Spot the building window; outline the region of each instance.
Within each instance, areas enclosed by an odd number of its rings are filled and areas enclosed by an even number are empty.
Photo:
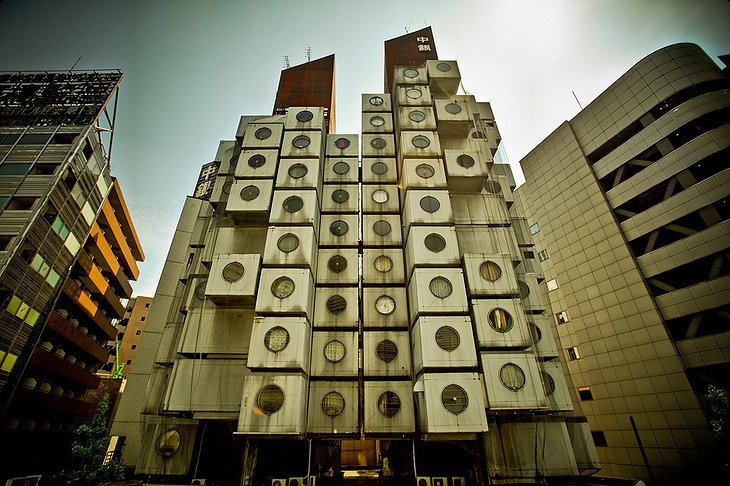
[[[379,127],[384,125],[385,121],[383,117],[379,116],[375,116],[370,119],[370,123],[372,126]]]
[[[332,340],[325,345],[324,350],[324,355],[326,360],[333,363],[336,363],[340,361],[344,358],[346,350],[344,344],[341,342],[336,340]]]
[[[429,146],[430,145],[430,141],[427,137],[419,135],[412,139],[412,144],[417,148],[425,148]]]
[[[387,202],[389,200],[389,196],[388,192],[382,189],[377,189],[379,190],[374,191],[372,195],[372,199],[375,203],[379,204],[383,204]]]
[[[380,255],[375,259],[374,263],[374,267],[378,272],[382,273],[386,273],[390,271],[393,267],[393,263],[392,259],[385,255]]]
[[[334,273],[340,273],[347,268],[347,260],[343,256],[339,255],[335,255],[329,259],[328,264],[328,269]]]
[[[230,283],[236,282],[242,278],[245,272],[244,266],[239,262],[231,262],[226,264],[222,271],[222,276],[224,280]],[[146,320],[143,316],[140,320]]]
[[[285,253],[289,253],[295,250],[299,247],[299,240],[297,236],[291,233],[288,233],[279,238],[277,245],[278,249]]]
[[[425,246],[432,252],[437,253],[445,249],[446,243],[445,239],[440,235],[435,233],[431,233],[425,237],[424,242]]]
[[[149,308],[150,307],[150,303],[145,303],[145,308]]]
[[[392,341],[386,339],[380,342],[376,347],[376,354],[378,358],[382,361],[386,363],[390,363],[397,357],[398,353],[397,345]]]
[[[427,179],[431,177],[435,174],[435,169],[431,165],[423,163],[418,165],[415,169],[418,176],[422,178]]]
[[[531,225],[529,229],[531,234],[534,235],[540,231],[540,228],[538,223],[534,223],[536,224]]]
[[[259,154],[258,154],[251,156],[248,160],[248,165],[252,168],[256,169],[261,167],[266,163],[266,159],[263,155]]]
[[[386,144],[386,141],[382,138],[376,138],[371,141],[370,145],[375,149],[379,150],[385,148]]]
[[[338,175],[343,175],[349,172],[351,166],[347,163],[342,161],[339,161],[333,165],[333,171]]]
[[[259,140],[264,140],[268,138],[272,135],[272,132],[270,128],[266,127],[263,127],[256,130],[254,136]]]
[[[452,294],[453,288],[451,282],[446,278],[441,276],[437,276],[430,281],[429,288],[431,292],[435,297],[443,299],[447,297]]]
[[[408,116],[410,120],[414,122],[419,123],[424,120],[425,120],[426,116],[423,112],[416,110],[411,112],[410,112]]]
[[[417,70],[411,69],[409,68],[404,71],[404,77],[412,79],[418,77],[419,74]]]
[[[278,352],[284,350],[288,344],[290,337],[288,331],[284,328],[280,326],[276,326],[267,332],[264,337],[264,344],[267,349],[273,352]]]
[[[338,237],[343,235],[347,233],[349,229],[348,225],[345,221],[341,220],[337,220],[330,224],[330,231],[333,235]]]
[[[345,298],[341,296],[336,294],[328,298],[327,303],[326,301],[326,306],[328,310],[331,314],[339,314],[343,312],[346,308],[347,303]]]
[[[468,169],[474,166],[475,162],[474,158],[469,155],[465,154],[462,154],[458,156],[456,160],[457,164],[466,169]]]
[[[547,285],[548,291],[553,291],[557,289],[558,288],[558,284],[556,279],[552,279],[548,281],[547,280]]]
[[[131,365],[132,361],[133,360],[127,360],[126,363],[126,365]]]
[[[538,256],[538,261],[543,262],[550,258],[549,257],[548,251],[546,249],[538,252],[537,256]]]
[[[308,169],[305,165],[298,163],[291,166],[288,170],[289,176],[295,179],[299,179],[303,177],[308,173]]]
[[[335,146],[339,149],[343,150],[349,147],[351,141],[345,138],[339,138],[335,140]]]
[[[332,194],[331,198],[334,202],[338,204],[342,204],[347,201],[348,201],[349,197],[349,193],[345,190],[341,189],[336,189]]]
[[[260,390],[256,400],[258,409],[265,414],[269,415],[278,411],[282,407],[284,399],[284,394],[282,389],[276,385],[267,385]]]
[[[381,162],[376,162],[371,166],[371,170],[374,174],[378,175],[382,175],[386,173],[388,169],[387,165]]]
[[[376,234],[380,236],[384,236],[390,233],[392,229],[390,224],[386,221],[380,220],[373,224],[373,230]]]
[[[378,402],[378,408],[381,414],[386,417],[390,418],[394,416],[399,412],[401,403],[398,395],[390,391],[386,391],[379,397]]]
[[[488,317],[488,321],[491,327],[496,331],[501,333],[505,333],[511,330],[513,326],[513,320],[511,315],[505,310],[501,308],[494,308],[489,312]]]
[[[468,405],[468,397],[466,392],[462,387],[452,384],[445,387],[441,395],[442,403],[447,410],[453,414],[457,415],[465,411]]]
[[[343,412],[345,404],[344,397],[340,394],[333,391],[325,395],[322,401],[322,407],[323,413],[330,417],[335,417],[339,415]]]
[[[569,320],[568,316],[567,311],[562,311],[554,315],[556,316],[557,325],[558,324],[564,324],[568,322]]]
[[[310,121],[312,120],[314,116],[312,112],[307,110],[304,110],[297,113],[296,118],[299,122],[305,123]]]
[[[498,264],[492,261],[488,260],[480,264],[479,272],[482,278],[490,282],[495,282],[500,279],[502,274],[501,269]]]
[[[137,345],[131,345],[131,349],[134,350],[137,348]]]
[[[497,182],[493,180],[489,180],[485,182],[484,188],[486,192],[497,195],[502,193],[501,185]]]
[[[146,319],[145,315],[144,317],[143,315],[140,319],[141,321],[145,321]]]
[[[593,400],[593,397],[592,392],[590,387],[586,386],[582,387],[578,387],[578,392],[579,398],[583,401],[589,400]]]
[[[141,330],[137,330],[136,333],[136,335],[141,335],[142,331]]]
[[[378,297],[375,303],[375,307],[378,312],[383,315],[389,315],[394,312],[396,306],[395,302],[391,297],[386,295],[381,295],[383,296]]]
[[[523,388],[526,382],[526,378],[522,369],[516,364],[510,362],[505,364],[500,368],[499,377],[502,384],[508,389],[516,392]]]
[[[454,115],[459,114],[462,110],[461,106],[454,102],[450,103],[445,106],[445,110],[450,114]]]
[[[448,352],[455,350],[460,344],[460,337],[457,331],[453,328],[449,326],[443,326],[436,331],[435,338],[437,345],[442,349]]]
[[[302,199],[296,196],[291,196],[286,199],[283,204],[283,209],[290,213],[295,213],[303,208],[303,203]]]
[[[602,446],[604,447],[608,445],[606,439],[605,435],[603,431],[591,431],[591,434],[593,439],[596,446]]]
[[[374,96],[369,99],[369,103],[374,106],[379,106],[383,104],[384,102],[383,98],[382,98],[378,96]]]
[[[305,148],[309,146],[311,142],[310,138],[304,135],[300,135],[300,136],[295,137],[292,142],[293,146],[297,148],[301,149]]]
[[[278,277],[272,284],[271,290],[273,295],[279,299],[283,299],[289,297],[293,292],[295,288],[295,284],[290,278],[286,277]]]
[[[567,352],[569,360],[575,360],[580,359],[580,355],[578,350],[576,346],[568,348],[567,347]]]

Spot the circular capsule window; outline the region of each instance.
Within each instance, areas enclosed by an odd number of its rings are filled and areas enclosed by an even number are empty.
[[[508,332],[512,329],[513,325],[513,319],[511,315],[505,310],[501,308],[495,308],[490,310],[488,314],[488,321],[491,327],[496,331],[502,333]]]
[[[499,183],[493,180],[487,180],[485,183],[484,188],[487,193],[498,195],[496,194],[501,194],[502,191],[501,186]]]
[[[544,371],[541,371],[541,377],[546,396],[550,396],[554,393],[556,386],[554,381],[551,375]]]
[[[290,339],[290,335],[286,329],[280,326],[276,326],[267,332],[264,337],[264,344],[267,349],[273,352],[278,352],[284,350],[288,344]]]
[[[403,74],[404,74],[405,77],[411,79],[418,77],[419,74],[417,70],[413,69],[405,69]]]
[[[290,213],[295,213],[302,209],[303,205],[302,199],[297,196],[291,196],[286,199],[283,203],[283,209]]]
[[[389,199],[389,195],[388,192],[382,189],[377,189],[379,190],[374,191],[371,196],[373,201],[378,204],[382,204],[386,203]]]
[[[340,161],[334,164],[332,169],[335,173],[339,175],[343,175],[349,172],[351,166],[347,163],[342,161]]]
[[[376,354],[379,359],[385,363],[389,363],[396,359],[398,352],[397,345],[392,341],[387,339],[378,343],[376,347]]]
[[[401,402],[397,394],[391,391],[385,391],[378,399],[378,409],[383,416],[390,418],[394,417],[400,410],[401,406]]]
[[[442,72],[447,72],[451,71],[452,68],[450,64],[442,62],[436,65],[437,70],[441,71]]]
[[[288,277],[279,277],[272,283],[271,290],[273,295],[279,299],[283,299],[288,297],[292,294],[295,289],[295,285],[293,281]]]
[[[329,270],[335,273],[340,273],[347,268],[347,260],[343,256],[339,255],[334,255],[336,256],[331,257],[328,262],[328,266]]]
[[[420,207],[425,211],[429,213],[434,213],[440,209],[440,204],[439,200],[432,196],[424,196],[420,201]]]
[[[232,181],[229,181],[224,184],[222,188],[222,193],[225,194],[229,194],[232,186]]]
[[[311,142],[310,138],[304,135],[299,135],[293,139],[292,144],[295,147],[301,149],[305,148],[309,146]]]
[[[297,121],[304,123],[308,122],[312,120],[314,116],[312,112],[307,110],[302,110],[296,114],[296,117]]]
[[[505,387],[513,391],[517,391],[523,388],[526,382],[525,374],[519,366],[513,363],[506,363],[500,368],[499,375],[500,380]]]
[[[373,138],[370,144],[372,148],[379,150],[383,149],[387,145],[386,141],[382,138],[378,137],[378,138]]]
[[[388,235],[392,230],[391,226],[388,222],[383,220],[380,220],[373,224],[373,230],[377,235],[382,236]]]
[[[466,169],[468,169],[474,166],[475,162],[473,158],[469,155],[465,154],[462,154],[458,156],[456,160],[457,164]]]
[[[494,261],[487,260],[480,265],[479,272],[482,278],[490,282],[495,282],[501,278],[502,272],[500,267]]]
[[[466,391],[458,385],[452,384],[445,387],[442,392],[441,397],[443,406],[450,412],[457,415],[465,411],[468,405],[468,397]]]
[[[169,429],[160,434],[157,441],[157,451],[159,455],[165,458],[172,457],[178,451],[181,444],[181,435],[177,429]]]
[[[345,356],[346,349],[343,343],[337,340],[332,340],[327,343],[324,348],[324,356],[327,361],[334,363],[340,362]]]
[[[299,246],[299,240],[297,236],[291,233],[287,233],[279,238],[277,242],[277,246],[279,250],[285,253],[289,253],[295,251]]]
[[[382,295],[376,299],[375,307],[378,312],[383,315],[389,315],[393,313],[396,306],[395,301],[391,297],[386,295]]]
[[[326,305],[328,311],[332,314],[339,314],[343,312],[346,308],[347,303],[345,298],[340,295],[336,294],[328,298]]]
[[[205,292],[207,284],[207,280],[202,280],[195,288],[195,289],[194,293],[196,298],[201,301],[205,299]]]
[[[534,343],[538,343],[541,341],[542,337],[542,333],[540,329],[536,324],[532,322],[528,322],[528,327],[530,331],[532,339]]]
[[[251,201],[255,199],[259,196],[260,192],[259,188],[253,185],[250,185],[243,188],[240,192],[240,196],[243,200],[247,201]]]
[[[340,393],[332,391],[328,393],[323,397],[322,402],[322,410],[324,414],[328,416],[333,418],[339,415],[343,412],[345,403],[344,397]]]
[[[349,194],[346,190],[340,189],[336,189],[332,194],[331,198],[334,202],[338,204],[342,204],[349,200]]]
[[[245,269],[243,265],[239,262],[231,262],[225,265],[222,271],[222,276],[224,280],[231,283],[235,282],[239,280],[243,277]]]
[[[441,252],[445,249],[446,243],[445,239],[440,235],[436,233],[431,233],[425,237],[424,242],[427,249],[435,253]]]
[[[406,96],[411,99],[417,99],[421,98],[423,94],[421,90],[415,88],[411,88],[406,91]]]
[[[416,123],[419,123],[425,120],[426,116],[423,112],[418,110],[415,110],[410,112],[408,116],[410,120]]]
[[[369,99],[369,103],[374,106],[379,106],[383,104],[384,102],[383,98],[379,96],[373,96]]]
[[[459,346],[460,342],[460,337],[457,331],[453,327],[447,326],[442,326],[436,331],[435,338],[437,345],[442,349],[446,351],[450,352],[454,350]]]
[[[390,271],[393,267],[393,262],[391,258],[385,255],[381,255],[376,258],[374,262],[374,266],[375,270],[381,273],[386,273]]]
[[[284,399],[284,394],[282,389],[276,385],[267,385],[260,390],[257,396],[256,401],[257,406],[260,411],[267,415],[275,413],[281,409]]]
[[[381,162],[376,162],[371,166],[371,170],[374,174],[378,175],[382,175],[385,174],[388,170],[388,169],[387,165]]]
[[[446,278],[441,276],[437,276],[430,281],[429,288],[432,294],[437,297],[443,299],[447,297],[452,294],[453,288],[451,282]]]
[[[384,125],[385,124],[385,120],[383,117],[379,116],[374,116],[370,118],[370,124],[375,127],[379,127]]]
[[[260,140],[264,140],[269,138],[272,134],[272,132],[270,128],[266,127],[262,127],[262,128],[257,129],[254,134],[257,139]]]
[[[450,103],[449,103],[445,106],[445,110],[449,113],[454,115],[458,114],[462,111],[462,107],[458,104],[454,102]]]
[[[295,179],[299,179],[305,176],[309,172],[306,166],[302,164],[294,164],[289,168],[288,172],[289,176]]]
[[[330,224],[330,231],[333,235],[338,237],[343,235],[347,233],[349,229],[348,225],[345,221],[341,220],[337,220]]]
[[[335,145],[337,148],[342,150],[348,148],[350,145],[350,140],[346,138],[342,137],[335,140]]]
[[[415,147],[420,148],[422,149],[427,147],[430,145],[430,141],[427,137],[420,135],[418,135],[412,139],[412,143]]]
[[[417,175],[422,178],[427,179],[432,177],[435,173],[435,169],[431,165],[423,163],[418,165],[415,170]]]
[[[262,155],[260,154],[256,154],[248,158],[248,165],[252,168],[259,168],[263,166],[266,162],[266,158]]]
[[[517,281],[518,285],[519,293],[520,298],[524,299],[528,297],[530,293],[530,289],[528,285],[524,282],[520,280]]]

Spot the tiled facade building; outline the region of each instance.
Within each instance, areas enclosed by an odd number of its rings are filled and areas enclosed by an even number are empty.
[[[730,185],[730,85],[727,75],[696,44],[678,44],[656,51],[639,62],[570,121],[563,123],[520,162],[527,182],[516,191],[517,200],[527,216],[537,253],[545,272],[544,290],[549,300],[562,349],[575,388],[571,391],[582,404],[597,443],[604,475],[683,481],[716,475],[728,458],[710,432],[710,406],[705,397],[709,384],[728,390],[730,347],[730,263],[727,256],[730,243],[729,201]]]
[[[103,371],[114,373],[117,369],[117,367],[121,367],[121,376],[126,378],[131,370],[143,333],[153,300],[151,297],[137,296],[128,301],[124,316],[116,327],[118,331],[117,337],[115,341],[110,341],[108,346],[114,346],[115,350],[110,357]]]

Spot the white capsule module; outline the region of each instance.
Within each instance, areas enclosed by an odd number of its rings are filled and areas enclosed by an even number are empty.
[[[391,158],[366,158],[362,160],[362,182],[367,183],[391,184],[398,182],[398,171],[396,167],[395,159]]]
[[[540,363],[541,371],[541,378],[547,402],[547,406],[550,411],[571,411],[574,409],[563,368],[559,361],[553,361],[549,362],[544,362]]]
[[[270,374],[249,373],[246,377],[240,404],[240,411],[237,432],[245,434],[290,435],[303,434],[306,430],[307,380],[304,376],[297,374],[284,375],[280,373]]]
[[[404,159],[402,166],[402,177],[401,186],[404,191],[415,189],[447,189],[447,183],[446,174],[444,169],[443,160],[438,157],[433,159]],[[401,195],[405,198],[405,192]]]
[[[326,137],[326,151],[325,153],[327,157],[357,157],[359,152],[359,138],[357,134],[328,134]]]
[[[264,266],[294,266],[316,268],[318,250],[314,228],[310,226],[269,226],[266,239],[263,260]]]
[[[308,432],[316,434],[329,434],[333,435],[354,434],[358,432],[358,381],[311,381],[309,385]]]
[[[180,412],[214,414],[219,417],[229,419],[234,419],[239,408],[241,393],[246,376],[245,360],[241,359],[190,359],[179,357],[175,362],[166,390],[162,405],[162,410],[172,412]]]
[[[359,193],[357,184],[326,184],[323,188],[323,194],[321,202],[321,211],[324,213],[357,213],[359,206]]]
[[[388,158],[396,156],[395,139],[392,134],[363,134],[362,139],[362,157],[369,157]]]
[[[406,106],[413,107],[432,107],[432,98],[429,86],[423,85],[398,85],[394,89],[396,108],[398,110],[402,107]]]
[[[321,130],[324,126],[324,108],[320,107],[289,107],[284,120],[284,125],[287,130],[303,131],[308,130]]]
[[[358,237],[358,228],[359,220],[357,214],[322,214],[320,221],[319,243],[320,247],[334,246],[339,247],[357,247],[359,242]]]
[[[420,268],[414,270],[408,285],[408,295],[410,311],[410,323],[414,322],[418,316],[440,314],[468,314],[469,310],[464,282],[463,271],[457,268]]]
[[[491,156],[486,160],[483,152],[472,150],[452,150],[448,149],[444,151],[444,158],[446,170],[448,177],[448,184],[449,188],[452,192],[465,193],[480,193],[488,179],[489,173],[488,167],[491,163]]]
[[[323,328],[357,328],[359,316],[358,307],[358,291],[357,287],[317,287],[315,293],[315,309],[313,326]]]
[[[358,377],[358,336],[357,331],[320,331],[315,329],[313,333],[311,353],[311,376],[322,377]]]
[[[324,183],[358,183],[358,159],[354,157],[327,157],[324,162],[323,175],[323,179]]]
[[[278,149],[281,143],[284,128],[281,123],[251,123],[247,125],[242,141],[242,147],[244,150],[265,148]]]
[[[361,101],[362,112],[392,112],[391,95],[389,94],[383,94],[371,93],[369,94],[362,94]]]
[[[532,339],[528,329],[525,315],[518,298],[503,298],[501,299],[475,299],[471,301],[474,322],[477,334],[477,341],[480,348],[506,348],[525,349],[532,345]]]
[[[362,133],[391,133],[394,131],[393,118],[391,113],[363,112],[361,118]]]
[[[400,213],[400,206],[398,186],[394,184],[370,184],[362,186],[362,191],[363,200],[362,203],[362,209],[364,213]]]
[[[273,195],[273,181],[269,179],[243,179],[236,180],[231,184],[227,199],[225,213],[238,223],[264,223],[268,221],[269,214],[271,210],[271,202]]]
[[[532,335],[533,349],[536,355],[542,360],[547,360],[559,357],[558,349],[555,342],[552,329],[553,325],[550,317],[544,314],[531,314],[527,316],[527,325]]]
[[[393,81],[396,84],[426,84],[428,79],[425,66],[395,66]]]
[[[517,273],[517,278],[519,290],[519,294],[523,305],[528,314],[537,314],[545,312],[545,308],[542,304],[539,288],[535,274],[523,274]]]
[[[217,174],[213,190],[211,194],[210,200],[211,204],[216,204],[227,201],[234,181],[231,177],[225,174]]]
[[[474,226],[470,225],[466,226],[456,226],[456,234],[459,248],[463,254],[474,253],[485,253],[490,254],[505,253],[509,254],[513,267],[519,264],[522,260],[523,256],[514,233],[510,227],[496,227]]]
[[[438,125],[439,134],[444,137],[453,138],[463,138],[467,136],[470,130],[474,125],[474,117],[476,105],[473,96],[456,95],[447,99],[434,99],[434,109]]]
[[[175,351],[181,354],[191,354],[245,355],[248,351],[251,335],[251,328],[255,315],[253,309],[229,308],[223,308],[209,305],[204,307],[199,306],[189,310],[182,329],[182,335],[179,340],[179,345]],[[171,342],[166,345],[159,344],[158,350],[170,350]],[[181,326],[172,323],[171,327]],[[170,334],[175,335],[174,330]]]
[[[289,131],[288,129],[284,134],[280,152],[282,158],[316,158],[320,159],[323,155],[324,151],[323,136],[323,132],[318,130],[303,131],[295,130]]]
[[[546,402],[537,362],[533,353],[517,352],[511,353],[481,352],[480,356],[484,373],[487,396],[487,407],[492,410],[507,409],[546,409]]]
[[[425,266],[461,266],[459,247],[455,228],[446,226],[412,226],[409,231],[405,249],[406,269],[406,275],[408,279],[414,268]]]
[[[364,331],[363,337],[364,376],[369,377],[412,377],[410,343],[408,331]]]
[[[265,371],[269,369],[277,369],[300,370],[308,374],[309,372],[311,337],[311,327],[305,318],[297,317],[273,317],[258,317],[254,319],[247,359],[247,367],[253,371]]]
[[[427,316],[418,318],[411,331],[412,339],[414,372],[418,374],[425,370],[457,367],[462,368],[476,368],[478,364],[471,319],[466,316]]]
[[[437,128],[435,115],[432,106],[420,106],[416,107],[410,106],[400,106],[397,111],[397,126],[398,130],[421,130],[436,131]]]
[[[320,214],[316,190],[275,190],[272,202],[272,211],[268,222],[273,225],[311,225],[318,229]]]
[[[511,221],[506,205],[503,200],[499,197],[480,194],[460,194],[452,199],[451,203],[453,207],[453,221],[458,225],[474,225],[509,226]]]
[[[321,198],[322,187],[320,169],[320,161],[317,159],[281,159],[276,180],[276,189],[316,189]]]
[[[441,144],[437,132],[431,131],[412,131],[401,131],[399,135],[399,166],[402,166],[402,160],[405,158],[439,158],[442,154]]]
[[[366,329],[379,328],[408,328],[408,319],[406,293],[405,287],[377,287],[369,288],[367,287],[363,289],[363,324]]]
[[[178,450],[172,457],[164,457],[159,454],[141,454],[137,466],[139,471],[143,474],[161,474],[184,475],[188,472],[195,448],[199,420],[180,417],[170,417],[161,422],[154,422],[150,421],[140,425],[139,431],[143,429],[142,450],[149,451],[155,449],[160,438],[172,428],[178,432],[180,439]],[[60,427],[61,422],[53,422],[58,424]]]
[[[461,80],[460,72],[456,61],[429,60],[425,63],[430,86],[433,93],[437,93],[441,95],[450,96],[455,96],[458,90]]]
[[[470,297],[498,297],[503,296],[512,297],[517,296],[519,291],[511,257],[507,254],[493,254],[475,253],[465,254],[463,256],[463,263],[466,275],[467,291]]]
[[[270,315],[274,314],[304,316],[311,322],[313,315],[314,291],[314,283],[309,269],[287,268],[263,268],[261,273],[255,308],[256,312],[261,315]]]
[[[278,160],[278,150],[274,149],[260,149],[252,148],[242,150],[238,158],[235,171],[235,178],[263,178],[274,179],[277,172]]]
[[[425,373],[416,381],[414,388],[420,432],[427,434],[454,434],[484,432],[488,430],[483,397],[483,386],[477,373]]]
[[[363,250],[363,284],[368,285],[405,285],[405,277],[403,251],[397,248],[372,248]]]
[[[413,386],[410,380],[406,381],[364,381],[364,424],[365,434],[377,435],[398,433],[402,434],[415,432],[415,420],[413,397]]]
[[[213,259],[205,291],[206,296],[217,305],[252,305],[255,299],[258,276],[261,265],[261,254],[218,254]]]
[[[316,283],[319,285],[336,286],[356,286],[358,282],[358,250],[355,248],[339,248],[335,249],[320,249],[318,253],[318,260],[316,276]]]
[[[397,247],[402,245],[402,240],[401,217],[397,214],[367,214],[363,216],[363,243],[364,247],[383,246]]]
[[[515,268],[516,273],[520,274],[534,274],[538,283],[542,283],[545,279],[545,278],[541,263],[535,258],[535,254],[538,250],[533,247],[531,248],[526,248],[522,256],[522,260]]]
[[[452,211],[451,199],[448,191],[442,190],[408,190],[404,202],[403,219],[406,235],[411,225],[451,225],[454,221],[454,215]]]

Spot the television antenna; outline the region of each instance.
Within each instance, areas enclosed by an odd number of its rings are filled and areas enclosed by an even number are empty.
[[[284,55],[283,58],[283,68],[286,69],[290,68],[290,62],[289,55]]]
[[[309,62],[311,61],[312,53],[311,46],[306,48],[306,52],[307,62]]]

